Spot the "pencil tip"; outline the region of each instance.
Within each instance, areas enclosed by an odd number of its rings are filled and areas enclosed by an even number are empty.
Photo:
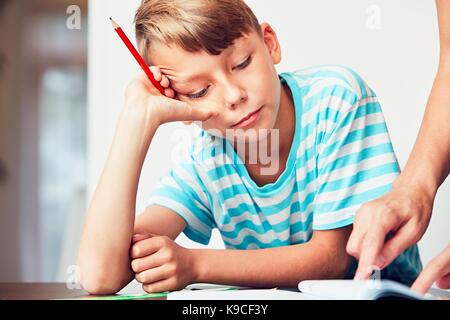
[[[115,29],[119,28],[119,26],[110,16],[109,20],[110,18],[111,23]]]

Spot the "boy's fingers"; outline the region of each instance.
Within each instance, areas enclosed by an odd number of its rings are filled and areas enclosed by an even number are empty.
[[[170,83],[169,79],[165,76],[163,74],[162,79],[160,82],[161,86],[165,88],[169,88],[170,84]]]
[[[150,67],[149,68],[153,75],[156,81],[160,82],[162,79],[162,74],[159,68],[157,67],[152,66]]]
[[[172,104],[172,115],[170,121],[205,121],[218,114],[211,110],[204,108],[197,107],[193,107],[185,102],[180,101],[172,99],[168,101]]]
[[[165,123],[181,121],[204,121],[208,120],[214,116],[219,114],[215,111],[211,110],[204,107],[194,107],[185,102],[167,97],[159,96],[153,96],[152,98],[151,107],[157,107],[159,112],[161,123]]]
[[[162,280],[151,284],[144,284],[142,289],[148,293],[159,293],[173,290],[179,288],[176,288],[176,283],[174,279],[173,278],[169,278],[169,279]]]
[[[146,239],[138,242],[133,245],[131,249],[131,257],[134,259],[144,257],[152,254],[158,251],[161,247],[161,245],[159,241],[158,242],[156,237],[153,237]]]
[[[147,239],[151,237],[151,235],[139,234],[134,234],[132,238],[132,243],[134,243]]]
[[[218,113],[211,110],[205,109],[192,109],[191,116],[187,119],[183,121],[187,121],[191,122],[195,121],[206,121],[218,115]]]
[[[168,88],[166,89],[165,90],[165,96],[169,98],[174,99],[175,97],[175,93],[173,89],[169,88]]]
[[[139,273],[145,271],[143,270],[152,269],[158,267],[164,264],[166,260],[165,261],[165,256],[160,252],[162,251],[159,251],[152,255],[150,255],[145,257],[132,260],[131,265],[132,268],[135,273]]]
[[[163,265],[158,266],[153,268],[149,268],[143,271],[136,274],[135,278],[139,283],[144,284],[149,284],[154,283],[167,278],[167,269],[168,268]]]
[[[159,236],[151,233],[147,233],[149,234],[133,234],[132,239],[133,243],[134,243],[147,239],[154,237],[155,237]]]

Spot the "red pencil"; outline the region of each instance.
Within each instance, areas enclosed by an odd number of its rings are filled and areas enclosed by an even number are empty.
[[[160,83],[156,81],[152,73],[147,65],[144,60],[136,49],[123,31],[121,27],[111,18],[109,18],[115,30],[126,46],[144,71],[149,79],[155,87],[159,90],[162,95],[165,95],[164,90],[164,89],[160,84]]]

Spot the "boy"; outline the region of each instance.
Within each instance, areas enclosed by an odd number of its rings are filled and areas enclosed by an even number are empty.
[[[141,52],[152,68],[155,78],[167,89],[163,98],[142,74],[130,84],[107,162],[89,208],[79,253],[82,285],[89,293],[104,294],[117,292],[135,277],[148,293],[180,289],[193,282],[203,282],[256,287],[296,287],[300,280],[352,277],[355,263],[345,251],[355,212],[365,202],[379,197],[388,191],[399,170],[378,100],[372,90],[351,70],[334,66],[313,68],[292,73],[277,74],[275,67],[281,60],[281,50],[274,30],[266,23],[260,24],[243,0],[149,0],[142,3],[136,14],[136,35]],[[158,127],[170,121],[201,122],[202,131],[193,143],[189,157],[164,177],[152,196],[144,213],[135,218],[136,191],[142,166],[151,141]],[[383,271],[384,276],[410,285],[422,266],[414,245]],[[213,227],[219,229],[228,250],[190,250],[175,244],[174,239],[182,232],[195,241],[207,244]],[[262,157],[261,153],[269,156],[269,163]]]

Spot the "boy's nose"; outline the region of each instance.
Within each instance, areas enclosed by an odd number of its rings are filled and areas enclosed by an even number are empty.
[[[227,107],[227,108],[234,109],[238,107],[243,102],[247,99],[247,95],[245,90],[237,85],[231,83],[227,83],[224,90],[224,95]]]

